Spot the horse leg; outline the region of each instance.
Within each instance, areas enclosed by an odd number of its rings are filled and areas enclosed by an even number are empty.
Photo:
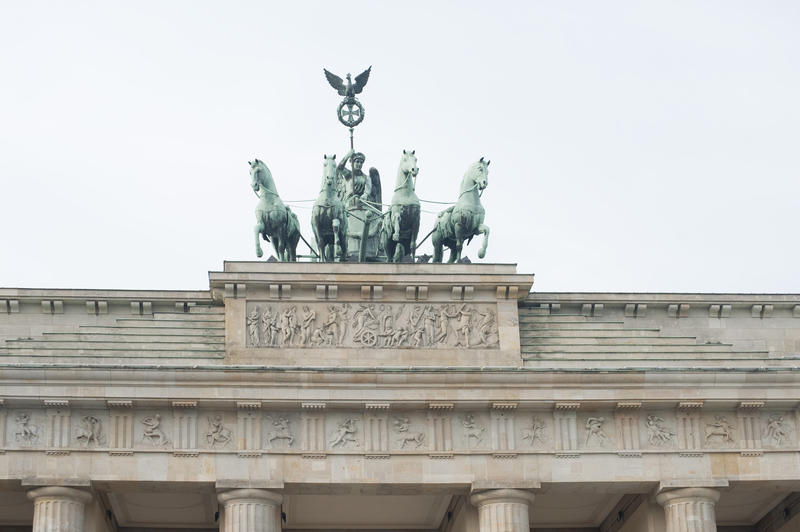
[[[462,252],[463,244],[465,237],[463,233],[463,225],[460,223],[454,223],[454,230],[455,236],[454,241],[454,245],[451,249],[451,253],[449,263],[457,262],[461,260],[461,256]]]
[[[432,242],[434,250],[433,259],[432,258],[433,263],[441,263],[443,260],[443,245],[440,234],[435,227],[432,237]]]
[[[340,230],[340,222],[338,218],[334,218],[332,221],[332,227],[334,235],[333,246],[333,250],[332,250],[335,255],[331,260],[337,259],[341,262],[343,260],[342,253]]]
[[[396,263],[400,263],[405,255],[405,248],[402,242],[397,242],[395,246],[395,250],[393,260]]]
[[[484,234],[483,244],[478,252],[478,257],[482,259],[485,255],[488,244],[488,239],[490,231],[489,227],[483,224],[480,224],[477,230],[477,234]]]
[[[263,256],[263,251],[260,244],[260,235],[264,229],[264,225],[263,220],[259,220],[255,227],[254,226],[255,244],[256,254],[259,258]]]
[[[401,220],[403,212],[403,208],[404,207],[400,206],[395,213],[394,207],[392,210],[391,218],[393,222],[393,231],[392,239],[397,242],[401,241],[400,240],[400,234]]]
[[[418,218],[413,225],[409,241],[409,248],[410,246],[409,252],[412,257],[412,263],[415,256],[416,250],[416,244],[418,235],[419,227],[419,223]]]

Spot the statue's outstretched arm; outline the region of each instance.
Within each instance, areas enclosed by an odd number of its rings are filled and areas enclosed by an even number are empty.
[[[355,152],[352,148],[345,154],[345,155],[340,162],[337,167],[338,172],[341,173],[346,169],[346,165],[347,163]]]

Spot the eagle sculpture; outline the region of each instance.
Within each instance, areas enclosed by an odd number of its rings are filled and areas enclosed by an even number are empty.
[[[346,76],[346,82],[340,77],[332,73],[326,69],[323,69],[327,80],[332,87],[337,90],[338,94],[349,99],[354,99],[356,94],[360,94],[367,83],[371,70],[371,66],[366,70],[354,78],[356,82],[352,82],[350,72]]]

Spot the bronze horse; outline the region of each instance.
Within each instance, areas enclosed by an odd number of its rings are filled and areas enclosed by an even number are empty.
[[[337,193],[337,167],[334,155],[330,157],[324,155],[323,177],[320,193],[313,207],[311,222],[317,245],[320,261],[331,262],[335,260],[342,261],[346,260],[347,254],[347,219],[344,205]]]

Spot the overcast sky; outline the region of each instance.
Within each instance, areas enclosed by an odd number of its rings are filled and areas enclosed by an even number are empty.
[[[314,199],[319,191],[323,155],[348,151],[348,132],[335,118],[339,97],[323,78],[323,66],[342,76],[374,66],[361,98],[367,119],[356,130],[356,146],[381,173],[384,191],[392,188],[403,148],[416,150],[420,170],[416,191],[423,200],[455,201],[463,171],[482,155],[492,160],[484,202],[491,233],[486,262],[518,262],[520,272],[536,273],[535,291],[800,292],[800,3],[795,1],[533,2],[46,2],[5,0],[0,11],[0,287],[205,289],[208,270],[221,270],[223,260],[255,260],[253,233],[255,199],[246,162],[256,156],[268,163],[284,200]],[[304,236],[311,240],[308,203],[296,207]],[[431,230],[437,207],[429,204],[422,219],[421,236]],[[464,253],[476,261],[479,238]]]

